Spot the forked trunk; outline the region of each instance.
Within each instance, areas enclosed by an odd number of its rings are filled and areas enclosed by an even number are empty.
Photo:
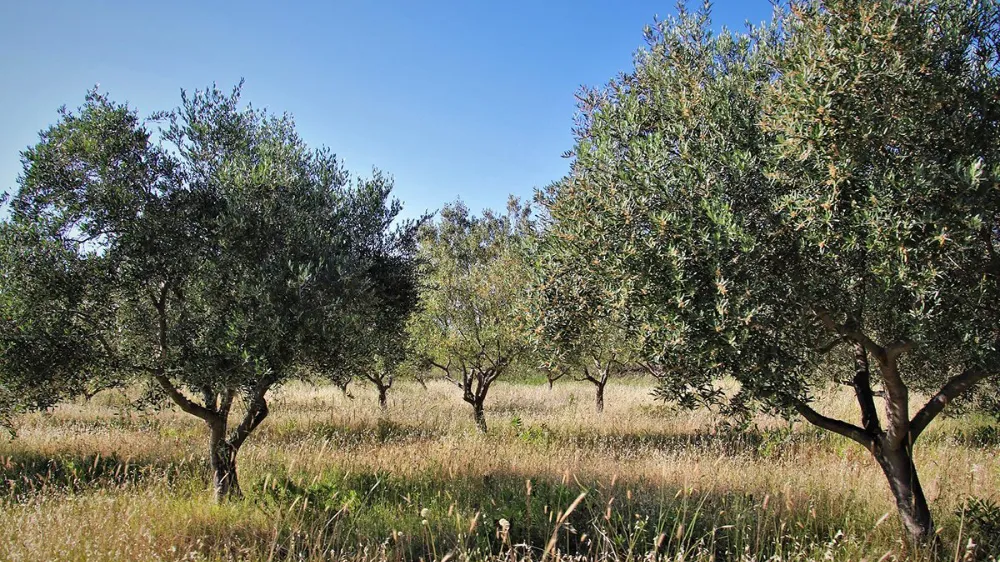
[[[378,399],[380,409],[384,412],[388,409],[387,397],[388,387],[379,386],[378,389],[379,394]]]
[[[481,433],[487,433],[487,426],[484,409],[482,401],[477,401],[473,403],[475,423]]]
[[[597,413],[602,413],[604,410],[604,398],[605,384],[596,384],[596,402],[595,404]]]
[[[227,500],[243,498],[238,479],[236,460],[236,456],[238,449],[228,442],[225,437],[225,426],[220,427],[212,427],[212,438],[210,455],[213,478],[214,498],[217,503],[221,503]]]
[[[901,446],[894,450],[875,451],[875,457],[887,479],[894,497],[904,527],[912,540],[919,545],[930,545],[934,536],[934,526],[929,508],[914,465],[911,452],[907,446]]]

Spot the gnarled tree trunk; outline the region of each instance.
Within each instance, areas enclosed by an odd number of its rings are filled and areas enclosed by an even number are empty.
[[[242,499],[242,492],[239,484],[236,461],[238,447],[234,446],[226,438],[225,434],[226,428],[224,422],[209,423],[211,431],[210,454],[210,459],[213,476],[214,499],[219,503],[231,499]]]
[[[590,368],[586,366],[583,367],[583,379],[595,385],[596,389],[595,404],[595,409],[598,414],[603,413],[604,409],[604,391],[612,370],[615,366],[615,360],[613,354],[612,357],[606,361],[602,361],[601,358],[596,356],[593,358],[595,371],[591,372]]]
[[[388,409],[387,395],[388,387],[378,386],[378,400],[380,409],[384,412]]]
[[[873,453],[886,477],[895,500],[898,511],[904,527],[912,539],[919,544],[927,544],[934,538],[934,526],[930,511],[912,459],[912,453],[908,445],[887,451],[877,448]]]
[[[475,422],[480,432],[485,434],[488,431],[483,402],[482,400],[477,400],[472,403],[474,411],[474,416]]]
[[[904,529],[911,540],[917,545],[930,546],[936,543],[933,520],[913,462],[913,445],[922,432],[950,401],[966,392],[988,375],[987,371],[971,367],[950,378],[932,398],[910,419],[908,408],[909,391],[898,370],[898,358],[913,348],[913,343],[903,339],[884,346],[877,344],[862,331],[858,317],[840,325],[827,313],[820,309],[818,315],[823,324],[843,341],[853,343],[855,374],[852,382],[861,412],[861,426],[821,415],[802,400],[792,400],[796,410],[812,424],[856,441],[870,451],[882,469],[894,498]],[[876,359],[885,391],[885,427],[884,430],[875,405],[868,360],[869,356]]]

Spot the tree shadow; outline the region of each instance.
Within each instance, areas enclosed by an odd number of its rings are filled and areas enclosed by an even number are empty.
[[[445,432],[433,428],[406,424],[386,418],[356,420],[346,423],[332,421],[315,423],[304,426],[293,424],[269,428],[263,432],[269,441],[294,443],[305,439],[328,441],[330,445],[342,448],[376,445],[416,443],[440,438]]]
[[[783,507],[781,498],[744,493],[701,493],[680,488],[665,488],[637,482],[602,483],[597,481],[561,480],[528,473],[447,476],[436,471],[406,478],[383,472],[335,473],[272,478],[255,483],[252,493],[263,509],[278,511],[280,506],[299,505],[298,518],[280,531],[280,550],[290,558],[315,556],[315,547],[329,553],[356,554],[359,547],[382,548],[387,558],[414,559],[440,558],[448,552],[459,558],[508,557],[539,559],[554,535],[560,554],[595,559],[637,559],[654,555],[668,560],[683,554],[685,559],[738,559],[751,549],[757,560],[797,552],[806,557],[831,549],[831,538],[847,532],[861,540],[870,529],[844,527],[858,524],[859,513],[866,513],[861,505],[852,506],[848,515],[817,512],[816,504],[794,508]],[[311,537],[308,544],[299,543],[295,537]]]
[[[186,459],[167,462],[163,461],[128,457],[124,458],[116,454],[107,455],[93,454],[84,455],[62,454],[48,456],[26,451],[19,451],[0,457],[0,482],[3,488],[1,494],[11,497],[56,492],[76,492],[96,488],[125,488],[148,482],[156,482],[170,486],[179,481],[196,478],[200,481],[204,479],[208,469],[207,461]]]

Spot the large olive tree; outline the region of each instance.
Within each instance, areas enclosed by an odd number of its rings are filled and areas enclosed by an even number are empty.
[[[330,368],[338,359],[337,351],[362,336],[356,314],[386,276],[372,272],[391,265],[384,254],[394,234],[389,225],[399,208],[388,199],[392,183],[378,174],[367,180],[351,180],[332,153],[309,149],[296,134],[291,119],[239,106],[239,88],[229,95],[214,89],[183,96],[180,108],[155,116],[163,125],[157,140],[133,109],[92,92],[78,113],[64,112],[57,124],[43,132],[39,143],[23,153],[24,172],[12,201],[9,227],[37,233],[17,251],[30,254],[57,247],[63,253],[32,298],[24,298],[12,325],[29,327],[53,318],[66,324],[65,334],[82,334],[93,343],[84,355],[88,368],[113,372],[123,381],[141,377],[152,381],[184,411],[203,420],[210,430],[210,455],[217,499],[240,495],[235,455],[248,437],[268,415],[267,391],[290,378]],[[62,269],[79,273],[76,283],[61,282]],[[46,365],[37,361],[28,367],[41,372]],[[17,261],[4,266],[26,272]]]
[[[862,2],[832,0],[789,3],[771,26],[744,33],[711,33],[707,14],[683,13],[648,30],[649,47],[638,54],[635,69],[603,88],[583,93],[571,176],[554,188],[548,207],[559,251],[587,263],[595,285],[607,288],[598,306],[621,315],[648,357],[661,366],[661,393],[666,397],[713,396],[712,381],[731,375],[742,385],[730,407],[762,407],[801,414],[807,421],[862,444],[883,469],[907,533],[919,542],[929,539],[934,528],[912,456],[916,439],[949,402],[986,377],[997,374],[999,292],[996,230],[1000,213],[998,46],[1000,20],[996,3],[927,0]],[[812,407],[813,394],[836,381],[856,392],[860,424],[831,418]],[[930,391],[932,397],[915,413],[910,411],[910,389]],[[877,390],[885,394],[881,415]]]

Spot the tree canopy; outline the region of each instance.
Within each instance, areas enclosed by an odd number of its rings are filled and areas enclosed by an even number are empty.
[[[481,216],[474,215],[460,202],[444,206],[437,224],[428,224],[421,230],[419,246],[420,274],[418,311],[410,322],[408,329],[417,360],[439,370],[462,391],[464,400],[472,406],[477,424],[482,431],[486,430],[484,403],[491,385],[502,376],[525,363],[531,348],[526,332],[523,303],[527,297],[530,283],[527,266],[518,240],[529,226],[529,209],[512,201],[506,216],[487,211]]]
[[[63,111],[60,122],[42,133],[40,143],[24,152],[24,169],[7,230],[33,234],[19,237],[9,250],[19,256],[52,255],[51,260],[18,259],[5,264],[22,276],[41,268],[34,292],[19,292],[4,339],[13,343],[26,326],[60,334],[59,345],[74,347],[73,366],[112,373],[124,379],[149,378],[183,410],[204,420],[211,430],[211,449],[217,496],[240,495],[234,456],[247,437],[268,416],[267,391],[307,370],[327,370],[364,336],[362,313],[365,307],[390,305],[376,296],[388,293],[401,267],[399,249],[411,244],[412,229],[392,227],[400,205],[389,197],[393,182],[377,172],[369,179],[351,179],[331,151],[309,149],[296,133],[292,119],[240,106],[239,88],[228,94],[212,88],[183,96],[180,108],[153,116],[162,125],[156,138],[134,110],[93,91],[79,112]],[[242,402],[243,417],[230,429],[228,418],[235,402]],[[38,372],[47,368],[44,359],[26,362]],[[49,347],[37,347],[33,353],[49,354]],[[99,342],[81,348],[79,341]]]
[[[647,30],[648,48],[639,53],[634,71],[582,96],[571,175],[555,187],[548,204],[560,252],[587,263],[603,308],[621,315],[646,354],[663,366],[662,396],[719,397],[712,383],[729,375],[742,387],[730,406],[739,410],[758,404],[782,412],[798,411],[810,422],[849,437],[871,450],[887,474],[908,532],[922,540],[934,529],[909,455],[914,440],[945,404],[997,369],[997,239],[1000,168],[997,161],[999,21],[996,4],[923,0],[917,2],[832,0],[787,3],[772,25],[744,33],[711,33],[707,12],[682,13]],[[861,425],[822,416],[809,405],[814,393],[837,381],[853,386],[858,397]],[[915,416],[907,410],[911,386],[937,393]],[[885,391],[885,413],[879,421],[872,384]]]

